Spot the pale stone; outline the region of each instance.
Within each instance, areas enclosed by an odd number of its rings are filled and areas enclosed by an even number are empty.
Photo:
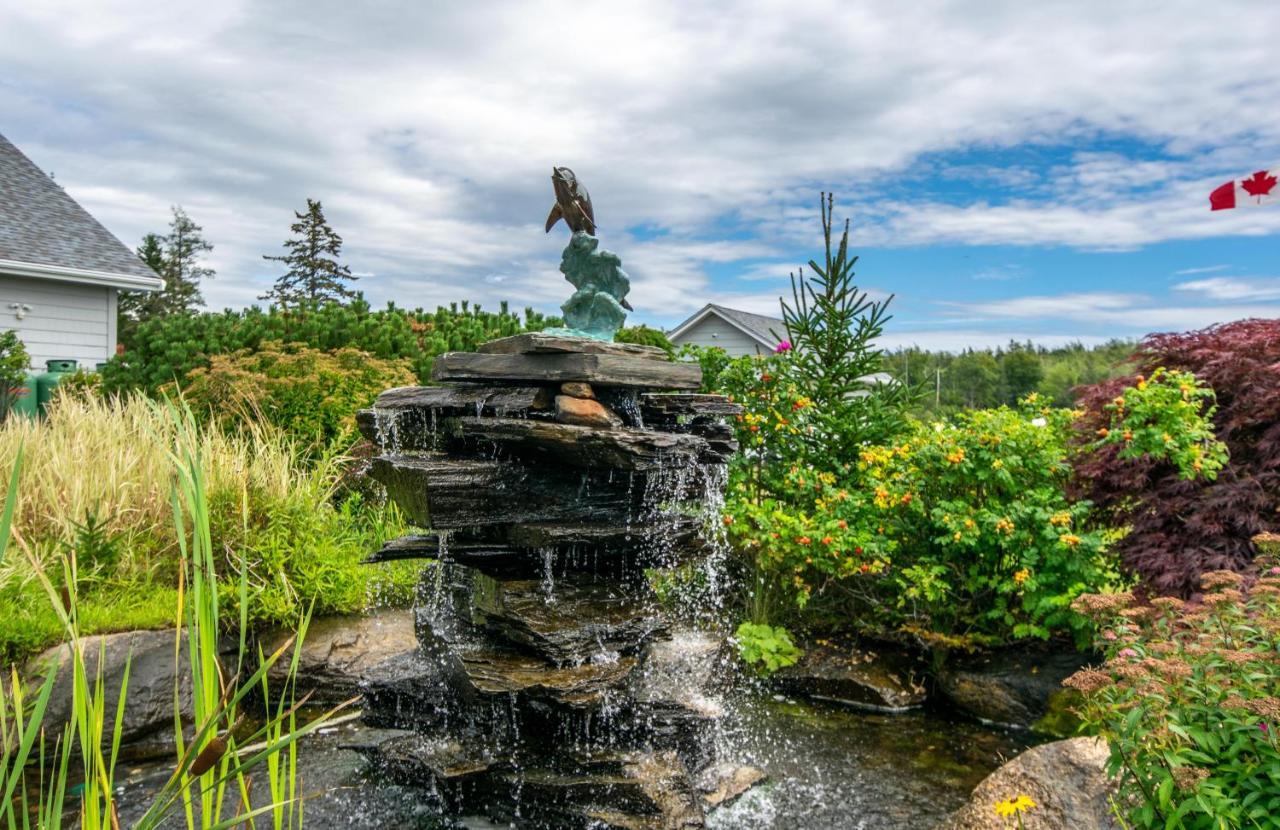
[[[621,426],[622,420],[607,407],[597,401],[564,395],[560,395],[555,398],[556,418],[560,422],[573,425],[601,428],[611,428]]]
[[[594,400],[596,397],[590,384],[582,382],[566,382],[561,385],[560,390],[561,394],[574,398]]]

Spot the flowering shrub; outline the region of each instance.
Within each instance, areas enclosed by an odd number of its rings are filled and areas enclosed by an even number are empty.
[[[1068,605],[1078,593],[1100,586],[1106,578],[1100,533],[1086,528],[1087,502],[1070,502],[1063,491],[1068,474],[1066,437],[1072,411],[1039,407],[1033,397],[1022,411],[1005,408],[960,413],[951,423],[915,424],[899,443],[866,447],[854,462],[837,473],[796,465],[785,474],[785,498],[737,499],[730,503],[729,531],[737,545],[788,578],[794,597],[803,606],[822,596],[853,602],[858,617],[886,630],[899,630],[952,643],[992,643],[1012,638],[1047,637],[1054,631],[1081,627]]]
[[[1226,446],[1215,438],[1211,418],[1216,410],[1213,391],[1200,383],[1192,373],[1157,368],[1148,379],[1139,374],[1133,384],[1102,408],[1110,417],[1110,426],[1098,428],[1095,447],[1116,446],[1118,459],[1146,459],[1170,464],[1184,481],[1200,478],[1212,481],[1226,464],[1228,455]]]
[[[1241,575],[1231,571],[1210,572],[1203,577],[1204,602],[1192,605],[1172,597],[1155,598],[1150,605],[1135,605],[1131,594],[1083,595],[1075,606],[1098,622],[1099,645],[1109,657],[1101,668],[1081,670],[1063,683],[1083,693],[1082,718],[1110,743],[1109,773],[1119,778],[1118,810],[1133,828],[1204,828],[1273,827],[1280,812],[1280,672],[1280,568],[1271,560],[1263,564],[1262,577],[1249,587]]]
[[[1131,403],[1140,377],[1133,375],[1085,388],[1078,403],[1089,413],[1076,423],[1081,450],[1074,462],[1080,495],[1093,501],[1104,520],[1129,532],[1116,544],[1124,565],[1156,593],[1190,596],[1197,590],[1201,573],[1216,570],[1246,571],[1256,552],[1251,539],[1260,532],[1277,529],[1277,509],[1280,505],[1280,394],[1280,320],[1243,320],[1195,332],[1154,335],[1142,341],[1134,369],[1146,376],[1149,409],[1144,417],[1151,430],[1144,454],[1124,453],[1122,443],[1096,441],[1100,429],[1114,430],[1117,411],[1106,407],[1120,397],[1126,402],[1126,420],[1137,419]],[[1175,372],[1192,372],[1201,384],[1213,390],[1217,408],[1201,410],[1200,417],[1211,421],[1214,436],[1226,446],[1230,458],[1216,475],[1185,476],[1187,466],[1196,473],[1191,449],[1202,446],[1206,474],[1212,449],[1190,415],[1193,403],[1205,408],[1211,401],[1194,386],[1187,399],[1182,398],[1180,385],[1167,380]],[[1158,446],[1166,431],[1181,451],[1162,456]],[[1160,366],[1168,370],[1159,383],[1152,383]],[[1173,430],[1160,424],[1171,421],[1182,426]],[[1142,430],[1130,427],[1136,444]]]

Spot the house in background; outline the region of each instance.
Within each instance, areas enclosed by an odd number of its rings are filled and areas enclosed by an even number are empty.
[[[75,359],[80,367],[91,369],[115,355],[118,291],[159,291],[165,286],[161,279],[10,142],[0,134],[0,327],[16,331],[29,352],[33,367],[43,368],[50,359]]]
[[[774,352],[780,341],[786,337],[786,329],[783,319],[754,314],[714,304],[707,305],[666,334],[669,340],[678,348],[686,344],[707,347],[715,346],[723,349],[731,357],[769,354]]]

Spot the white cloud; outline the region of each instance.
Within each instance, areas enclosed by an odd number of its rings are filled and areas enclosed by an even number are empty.
[[[1217,265],[1189,268],[1178,270],[1173,273],[1177,276],[1186,276],[1198,274],[1218,272],[1232,267],[1226,264],[1219,264]]]
[[[182,203],[214,242],[218,278],[205,289],[212,305],[248,303],[274,275],[259,255],[275,252],[305,197],[321,198],[371,299],[426,305],[467,297],[493,305],[502,296],[552,309],[565,292],[556,268],[563,236],[542,234],[551,164],[574,165],[595,195],[605,246],[618,251],[635,279],[635,304],[672,319],[733,288],[708,275],[720,265],[743,262],[743,295],[800,241],[813,245],[813,192],[824,186],[863,195],[852,207],[861,242],[885,244],[1014,244],[1126,249],[1162,240],[1280,233],[1280,211],[1207,212],[1208,187],[1280,151],[1280,120],[1239,115],[1271,112],[1280,92],[1273,56],[1280,6],[1246,2],[1175,2],[1139,8],[1113,4],[743,2],[731,13],[712,3],[578,4],[515,2],[356,4],[331,0],[280,2],[0,1],[0,105],[6,133],[127,242],[164,225],[169,204]],[[949,181],[986,181],[1021,195],[991,204],[951,204],[939,198],[881,199],[876,190],[929,154],[1118,135],[1162,149],[1174,160],[1131,159],[1121,153],[1083,153],[1053,171],[997,163],[941,172]],[[626,229],[655,228],[657,239],[638,242]],[[728,236],[761,242],[707,243]]]
[[[1253,278],[1213,277],[1180,283],[1173,286],[1174,290],[1199,293],[1213,300],[1228,301],[1251,300],[1280,300],[1280,278]]]

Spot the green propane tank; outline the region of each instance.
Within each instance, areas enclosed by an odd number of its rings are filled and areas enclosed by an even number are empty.
[[[55,389],[64,377],[74,373],[77,368],[77,362],[72,359],[54,359],[46,362],[46,371],[37,376],[38,389],[37,393],[38,407],[41,415],[45,414],[48,404],[52,400]]]
[[[28,372],[20,383],[13,388],[10,412],[33,419],[37,418],[38,376],[34,373]]]

